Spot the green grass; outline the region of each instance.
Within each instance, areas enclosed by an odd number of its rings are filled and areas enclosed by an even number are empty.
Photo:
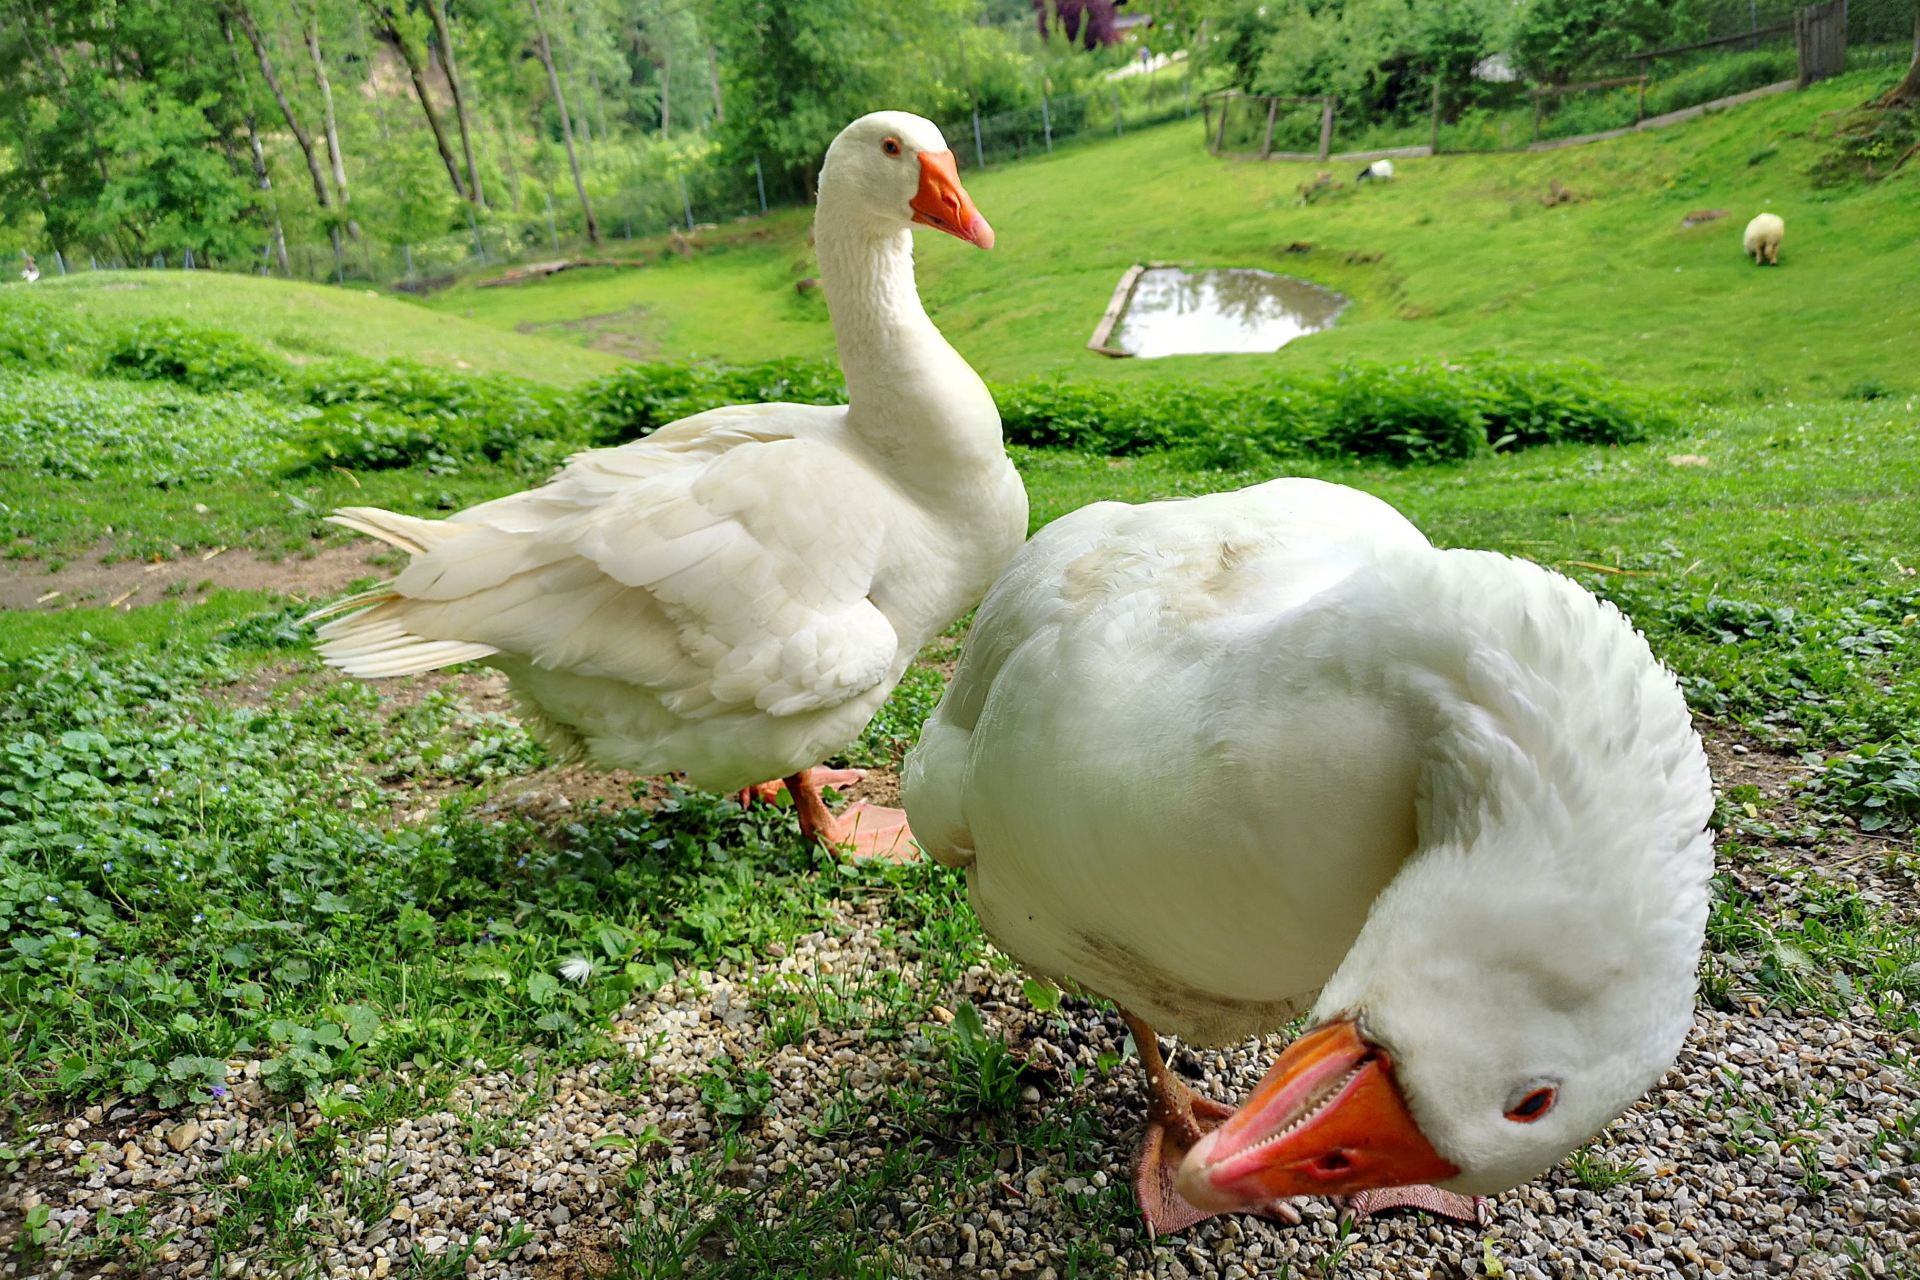
[[[1347,358],[1492,352],[1531,358],[1582,356],[1627,379],[1745,393],[1837,393],[1870,378],[1903,392],[1920,390],[1907,342],[1920,325],[1920,208],[1913,169],[1880,186],[1819,189],[1808,175],[1832,115],[1870,96],[1890,75],[1884,70],[1855,74],[1677,127],[1551,154],[1454,156],[1400,161],[1397,179],[1301,207],[1294,192],[1316,166],[1216,160],[1202,151],[1199,120],[1129,133],[1124,139],[964,176],[1000,241],[988,254],[932,234],[918,237],[921,287],[936,321],[964,355],[991,380],[1058,372],[1077,377],[1259,379],[1275,368],[1322,368]],[[572,273],[517,289],[456,288],[427,300],[432,308],[504,328],[597,318],[591,333],[625,332],[661,356],[830,356],[833,346],[823,306],[794,296],[794,278],[814,273],[803,212],[709,233],[722,247],[683,260],[667,256],[641,270]],[[1266,356],[1195,356],[1156,361],[1107,360],[1083,348],[1122,270],[1142,259],[1262,267],[1303,276],[1350,294],[1356,302],[1337,328]],[[1783,214],[1790,228],[1780,270],[1758,270],[1739,251],[1744,222],[1765,206]],[[1538,200],[1556,178],[1583,198],[1550,210]],[[1728,218],[1683,230],[1681,217],[1703,206],[1728,209]]]
[[[0,289],[0,322],[13,310],[30,305],[52,312],[69,327],[83,333],[108,325],[163,318],[209,328],[237,331],[297,359],[350,355],[408,359],[428,364],[520,375],[558,384],[577,383],[619,366],[618,358],[540,336],[525,336],[448,317],[424,323],[418,309],[402,296],[382,296],[369,289],[333,287],[210,272],[124,271],[87,273],[44,279],[29,292],[23,288]]]

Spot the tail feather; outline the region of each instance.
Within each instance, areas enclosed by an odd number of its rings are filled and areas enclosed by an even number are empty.
[[[360,678],[379,678],[420,673],[494,655],[499,650],[484,643],[430,638],[414,634],[389,606],[406,602],[389,582],[346,597],[311,612],[302,621],[308,623],[330,619],[317,629],[319,655],[327,664]],[[454,522],[418,518],[369,507],[343,508],[327,518],[330,522],[373,537],[418,556],[473,527]]]
[[[370,507],[350,507],[339,509],[326,518],[328,522],[371,536],[415,555],[422,555],[441,543],[468,531],[472,526],[452,521],[419,518]]]

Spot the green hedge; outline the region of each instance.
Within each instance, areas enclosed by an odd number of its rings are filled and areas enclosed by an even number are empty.
[[[525,450],[527,458],[640,438],[667,423],[721,405],[762,402],[843,403],[845,387],[833,364],[792,359],[740,366],[680,363],[641,363],[569,392],[509,375],[480,374],[392,361],[337,359],[296,366],[244,336],[156,320],[76,342],[18,311],[0,331],[0,364],[63,365],[78,371],[181,386],[201,392],[246,391],[320,412],[301,418],[293,443],[311,468],[381,469],[504,457]],[[1653,401],[1580,364],[1532,365],[1485,357],[1456,362],[1350,363],[1324,374],[1294,374],[1249,384],[1025,381],[993,387],[1009,444],[1114,455],[1181,449],[1207,465],[1240,467],[1302,453],[1379,459],[1404,464],[1461,459],[1488,451],[1564,441],[1615,444],[1638,440],[1668,421]]]

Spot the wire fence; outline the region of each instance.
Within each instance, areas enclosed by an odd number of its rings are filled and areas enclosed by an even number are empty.
[[[1853,0],[1842,9],[1826,5],[1763,8],[1756,0],[1732,0],[1699,13],[1700,21],[1684,43],[1631,56],[1577,84],[1543,85],[1520,76],[1501,58],[1483,64],[1469,84],[1435,84],[1430,102],[1380,119],[1342,112],[1336,100],[1214,91],[1203,98],[1207,146],[1218,154],[1285,159],[1329,159],[1332,153],[1344,156],[1511,151],[1612,134],[1765,88],[1809,81],[1840,69],[1905,63],[1912,55],[1912,7],[1903,0]],[[1827,41],[1808,41],[1808,24],[1826,24]],[[1821,65],[1810,67],[1809,43],[1817,44]]]
[[[491,210],[483,219],[468,212],[466,228],[406,241],[363,235],[335,246],[329,239],[288,238],[283,268],[278,244],[266,240],[247,260],[210,263],[187,253],[135,261],[63,254],[56,246],[36,247],[28,260],[45,276],[97,269],[217,269],[424,292],[448,285],[467,272],[556,260],[621,261],[618,243],[674,233],[692,236],[704,228],[807,202],[803,184],[756,159],[748,165],[717,163],[692,167],[665,178],[619,183],[613,190],[589,191],[602,244],[596,250],[589,239],[583,211],[570,185],[523,186],[518,211]],[[1193,77],[1181,63],[1174,72],[1134,75],[1082,92],[1055,96],[1043,92],[1032,106],[944,121],[941,128],[963,171],[1045,155],[1063,147],[1193,115],[1199,108]]]

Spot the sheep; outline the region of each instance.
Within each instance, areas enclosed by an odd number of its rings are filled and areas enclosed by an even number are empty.
[[[1744,253],[1752,258],[1756,264],[1778,265],[1778,255],[1784,232],[1784,221],[1774,213],[1761,213],[1753,218],[1746,227],[1743,239]]]
[[[1394,167],[1390,159],[1380,159],[1369,163],[1356,178],[1356,184],[1370,180],[1391,180],[1394,175]]]
[[[22,278],[29,284],[36,282],[40,277],[40,271],[32,254],[22,252],[25,260],[25,266],[22,272]]]

